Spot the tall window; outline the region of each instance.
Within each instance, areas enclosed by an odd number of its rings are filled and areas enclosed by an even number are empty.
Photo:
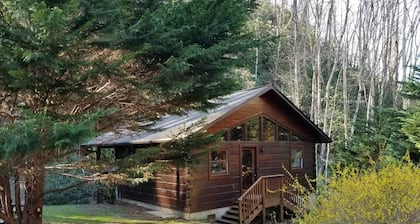
[[[215,151],[210,153],[210,170],[211,174],[216,174],[214,175],[221,174],[226,174],[228,170],[228,166],[227,151]]]
[[[226,133],[225,140],[232,141],[301,141],[301,138],[287,129],[282,127],[276,122],[267,117],[263,116],[259,116],[251,119],[246,122],[229,129]]]
[[[289,131],[279,125],[278,126],[278,140],[281,141],[289,141]]]
[[[293,133],[290,135],[290,141],[301,141],[300,137]]]
[[[231,129],[230,130],[230,140],[233,141],[239,141],[244,140],[244,126],[246,126],[242,124],[242,125],[237,126]]]
[[[301,149],[291,149],[291,168],[297,169],[299,168],[303,168],[304,163],[303,162],[303,150]]]
[[[266,118],[263,118],[262,121],[262,141],[275,141],[275,123],[270,120]]]
[[[248,121],[247,124],[247,140],[250,141],[259,141],[259,135],[260,131],[259,118],[255,118],[253,119]]]

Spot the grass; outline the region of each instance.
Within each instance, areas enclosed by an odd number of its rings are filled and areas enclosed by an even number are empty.
[[[84,205],[68,205],[44,206],[43,219],[45,224],[98,224],[102,223],[123,224],[131,224],[135,223],[142,224],[159,224],[163,223],[170,224],[175,224],[188,223],[195,224],[204,223],[206,222],[194,221],[189,221],[181,219],[165,219],[146,213],[146,209],[139,207],[130,205],[120,204],[111,205],[107,204],[88,204]]]

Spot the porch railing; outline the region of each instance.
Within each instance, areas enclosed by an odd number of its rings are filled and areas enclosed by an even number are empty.
[[[281,212],[284,206],[294,210],[296,208],[303,205],[303,196],[301,191],[296,186],[293,180],[282,174],[277,175],[261,176],[248,190],[244,192],[238,200],[239,219],[239,223],[249,223],[259,214],[263,211],[263,219],[265,215],[265,208],[281,205]]]
[[[265,208],[278,205],[281,205],[284,197],[284,186],[285,177],[282,173],[278,175],[262,176],[246,191],[244,192],[238,200],[239,216],[239,223],[250,223],[261,211],[265,211]]]

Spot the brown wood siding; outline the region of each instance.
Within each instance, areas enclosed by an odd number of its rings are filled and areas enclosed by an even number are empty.
[[[223,142],[221,148],[228,150],[229,160],[229,173],[225,175],[212,176],[209,172],[209,159],[205,158],[200,166],[196,166],[191,173],[191,180],[188,188],[190,197],[190,212],[195,212],[234,205],[233,204],[241,194],[240,165],[240,151],[241,147],[256,147],[256,167],[257,177],[275,174],[285,174],[284,167],[290,171],[295,176],[297,175],[300,179],[304,180],[305,173],[310,177],[315,178],[314,166],[311,164],[314,163],[314,144],[306,142],[232,142]],[[304,169],[294,170],[290,170],[290,145],[303,147],[304,153]],[[303,181],[302,184],[307,185]]]
[[[172,172],[159,173],[155,173],[156,179],[150,181],[139,185],[134,187],[130,187],[124,186],[120,187],[121,191],[122,197],[156,205],[167,208],[175,209],[181,211],[186,211],[187,199],[187,187],[188,175],[187,171],[183,170],[177,172],[174,168]]]

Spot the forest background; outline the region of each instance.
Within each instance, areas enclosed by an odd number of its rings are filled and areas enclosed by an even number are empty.
[[[285,1],[277,0],[241,1],[237,0],[187,1],[62,1],[58,0],[40,1],[5,1],[0,2],[0,46],[1,133],[0,181],[2,205],[5,209],[0,218],[12,223],[41,223],[42,203],[45,168],[52,161],[73,154],[78,145],[95,131],[111,130],[120,125],[131,125],[152,120],[165,113],[180,113],[193,109],[204,110],[213,106],[208,100],[228,93],[236,89],[273,84],[285,94],[334,140],[330,145],[320,145],[317,149],[317,175],[329,177],[338,163],[363,169],[380,168],[408,157],[415,162],[419,162],[419,71],[418,62],[420,39],[419,28],[420,2],[413,0],[352,1],[296,0]],[[93,164],[83,161],[76,166],[67,162],[64,167],[51,166],[51,170],[60,173],[65,169],[91,170],[76,185],[94,181],[122,182],[122,175],[111,173],[104,175],[101,171],[128,164]],[[13,214],[9,195],[14,189],[15,197],[19,196],[19,188],[9,189],[11,180],[17,187],[21,182],[26,185],[25,205],[32,205],[21,213]],[[168,150],[167,154],[187,162],[190,157]],[[141,155],[142,161],[148,161],[155,151],[151,150],[151,155]],[[203,144],[211,141],[202,136],[197,136]],[[76,172],[65,175],[76,177]],[[181,148],[186,146],[176,142]]]

